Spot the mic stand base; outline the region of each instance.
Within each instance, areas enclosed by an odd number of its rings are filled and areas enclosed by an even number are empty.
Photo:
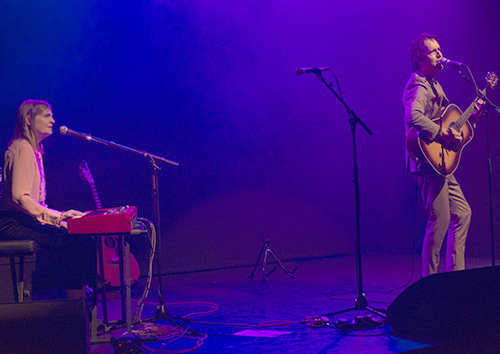
[[[326,314],[321,315],[324,316],[331,316],[351,311],[368,311],[374,314],[379,316],[384,319],[388,318],[387,317],[385,313],[385,310],[381,309],[373,308],[369,306],[365,297],[363,293],[360,298],[359,296],[355,301],[355,303],[354,307],[345,309],[338,311],[333,312]]]
[[[168,321],[174,325],[174,326],[179,327],[184,329],[188,328],[185,326],[176,321],[180,321],[189,322],[189,320],[182,318],[173,317],[169,315],[165,315],[165,313],[159,308],[161,307],[157,307],[157,311],[155,317],[148,318],[140,321],[143,323],[146,322],[152,322],[152,323],[163,320]]]
[[[155,318],[159,320],[166,320],[169,316],[167,309],[162,305],[158,305],[156,309],[156,314]]]

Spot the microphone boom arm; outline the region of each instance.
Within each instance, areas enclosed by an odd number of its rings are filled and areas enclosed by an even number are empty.
[[[358,123],[364,128],[369,135],[373,135],[373,133],[367,126],[357,115],[335,91],[332,87],[332,83],[327,83],[321,74],[322,73],[320,73],[316,75],[320,81],[324,83],[326,86],[337,98],[344,106],[350,118],[351,123],[353,127]]]
[[[167,159],[147,152],[146,151],[132,148],[113,142],[98,138],[88,135],[91,139],[93,141],[106,145],[106,146],[131,152],[139,154],[145,157],[151,158],[155,160],[163,161],[164,162],[178,167],[179,163]]]
[[[86,134],[70,130],[66,127],[61,127],[61,134],[66,135],[71,135],[90,141],[96,142],[110,147],[127,151],[131,152],[147,157],[156,161],[161,161],[175,166],[179,166],[179,163],[167,159],[147,152],[146,151],[132,148],[96,137],[91,136],[90,134]]]

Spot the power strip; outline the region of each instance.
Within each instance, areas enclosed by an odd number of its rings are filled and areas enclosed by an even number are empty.
[[[311,328],[322,328],[329,327],[329,319],[325,316],[306,316],[304,320],[304,321],[306,325],[307,326]]]

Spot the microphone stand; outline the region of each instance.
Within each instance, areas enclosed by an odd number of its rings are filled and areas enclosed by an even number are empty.
[[[495,244],[494,240],[495,236],[494,231],[494,227],[492,193],[492,180],[493,174],[491,158],[490,154],[489,111],[490,107],[493,107],[500,114],[500,108],[491,101],[486,95],[486,90],[488,86],[482,90],[480,90],[470,69],[466,64],[462,64],[468,71],[473,83],[476,93],[477,97],[485,101],[485,110],[484,112],[486,124],[486,143],[487,151],[488,173],[488,183],[489,189],[488,193],[489,197],[489,207],[490,227],[491,249],[491,257],[492,266],[495,266]],[[460,66],[456,67],[458,73],[461,74]],[[467,81],[470,80],[465,76],[461,76]],[[490,82],[487,76],[487,80],[490,85]]]
[[[486,136],[487,150],[488,172],[489,199],[489,207],[490,227],[491,249],[491,258],[492,266],[496,265],[495,247],[495,243],[494,238],[495,238],[494,225],[494,217],[492,196],[493,192],[493,184],[492,186],[493,173],[491,157],[490,150],[490,140],[489,117],[489,110],[492,106],[500,114],[500,108],[494,104],[485,96],[481,94],[481,98],[486,101],[485,111],[484,111],[486,126]]]
[[[61,129],[61,134],[66,134],[78,137],[88,141],[92,141],[114,148],[123,150],[141,155],[149,159],[152,173],[152,189],[153,203],[154,219],[156,227],[156,251],[158,274],[158,281],[159,303],[156,314],[156,319],[168,319],[169,315],[167,310],[164,305],[163,295],[162,280],[161,245],[161,233],[160,210],[159,194],[158,171],[160,168],[157,164],[157,162],[164,162],[176,166],[180,165],[178,163],[142,150],[135,149],[110,141],[109,141],[86,134],[74,131],[70,131],[67,133]]]
[[[492,166],[490,152],[490,148],[489,125],[489,108],[487,104],[484,112],[486,125],[486,140],[487,150],[488,172],[489,199],[489,209],[490,225],[491,247],[491,257],[492,266],[495,266],[495,251],[494,234],[494,230],[492,196]]]
[[[494,238],[495,238],[494,225],[494,217],[492,196],[493,192],[493,186],[492,181],[493,177],[493,173],[491,157],[490,148],[490,140],[489,117],[489,110],[492,106],[496,111],[500,113],[500,108],[491,102],[483,93],[485,90],[479,91],[481,100],[482,98],[486,103],[484,114],[485,115],[486,129],[487,158],[488,164],[488,168],[489,206],[490,227],[491,249],[491,260],[492,266],[496,265],[495,247],[495,243]]]
[[[491,156],[490,149],[490,140],[489,117],[489,110],[491,106],[500,113],[500,108],[492,103],[492,102],[484,96],[482,98],[487,101],[484,112],[486,125],[486,140],[487,150],[488,172],[489,200],[489,207],[490,227],[491,249],[491,260],[492,266],[496,266],[495,246],[494,217],[492,196],[493,192],[493,173]]]
[[[330,316],[354,310],[367,310],[383,318],[386,318],[386,314],[377,309],[369,307],[363,291],[362,278],[361,252],[360,219],[360,198],[359,183],[356,147],[356,125],[359,123],[369,135],[373,135],[373,133],[366,125],[345,102],[332,88],[332,83],[326,83],[320,72],[315,74],[337,98],[344,106],[349,116],[349,121],[351,129],[353,146],[353,164],[355,200],[356,224],[356,257],[357,279],[358,295],[354,307],[326,314],[323,316]]]

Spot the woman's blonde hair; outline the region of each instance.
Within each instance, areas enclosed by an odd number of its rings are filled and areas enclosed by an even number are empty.
[[[28,99],[21,103],[18,110],[16,122],[13,135],[11,142],[18,139],[24,139],[28,141],[32,146],[35,151],[43,152],[43,147],[41,141],[38,141],[38,136],[32,131],[33,124],[29,125],[26,122],[26,118],[28,115],[30,120],[34,119],[35,116],[40,114],[48,108],[51,109],[51,105],[47,101],[32,99]]]

